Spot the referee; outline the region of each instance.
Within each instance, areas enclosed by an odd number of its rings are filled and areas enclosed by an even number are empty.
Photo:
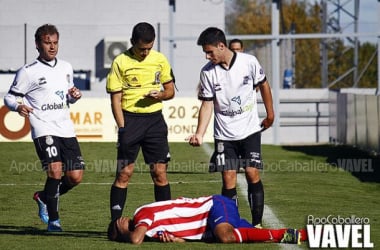
[[[167,167],[170,156],[168,141],[167,137],[168,133],[167,125],[162,114],[163,101],[174,98],[174,77],[169,63],[166,57],[159,52],[152,49],[155,38],[155,29],[150,23],[141,22],[134,26],[131,39],[132,47],[116,57],[113,62],[107,78],[106,90],[110,95],[112,112],[118,128],[117,161],[117,170],[116,177],[110,191],[110,200],[111,220],[121,217],[126,202],[128,185],[133,173],[138,153],[141,147],[145,162],[150,166],[150,172],[154,185],[154,192],[155,200],[159,201],[171,199],[170,186],[167,177]]]

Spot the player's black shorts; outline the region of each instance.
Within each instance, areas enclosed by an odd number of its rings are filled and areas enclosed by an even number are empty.
[[[44,136],[34,139],[34,143],[36,150],[38,156],[42,164],[43,169],[47,171],[48,164],[54,162],[63,162],[63,171],[81,170],[85,168],[85,164],[83,159],[81,153],[78,141],[75,137],[67,138],[53,136],[47,135],[49,136]]]
[[[149,114],[137,114],[126,112],[124,112],[125,127],[119,131],[117,158],[118,160],[118,170],[129,164],[134,163],[141,147],[145,163],[150,165],[156,163],[167,163],[170,159],[169,147],[167,138],[168,134],[168,127],[161,112],[157,112]]]
[[[261,156],[261,132],[258,132],[251,135],[244,139],[235,141],[226,141],[215,139],[214,144],[215,149],[210,161],[209,172],[220,172],[228,170],[239,170],[240,167],[246,168],[247,167],[254,167],[262,170],[263,166]]]

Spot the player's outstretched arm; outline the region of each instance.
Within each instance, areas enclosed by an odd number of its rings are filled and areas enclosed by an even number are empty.
[[[212,115],[213,109],[213,102],[211,101],[202,101],[202,103],[199,112],[197,129],[195,134],[188,137],[187,140],[188,140],[190,145],[195,146],[200,146],[203,142],[203,137],[206,132],[209,123]]]

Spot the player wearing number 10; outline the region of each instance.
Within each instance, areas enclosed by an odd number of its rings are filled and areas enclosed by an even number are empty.
[[[141,146],[145,162],[150,166],[151,177],[154,183],[154,196],[156,201],[167,200],[171,198],[170,186],[167,177],[167,165],[170,158],[168,139],[168,128],[162,114],[163,101],[174,98],[174,78],[169,63],[164,55],[152,49],[155,38],[155,30],[151,24],[143,22],[134,26],[131,41],[132,47],[116,57],[113,62],[107,78],[106,90],[110,94],[112,110],[118,129],[117,164],[116,177],[110,191],[110,201],[111,219],[115,220],[121,217],[127,197],[127,189],[134,170],[134,164]]]
[[[81,92],[74,86],[72,65],[56,57],[58,50],[59,33],[55,26],[50,24],[45,24],[38,28],[35,34],[35,44],[40,56],[34,61],[18,70],[10,90],[4,98],[4,102],[10,110],[16,111],[22,116],[30,118],[31,132],[35,147],[44,169],[47,173],[47,179],[43,191],[35,192],[33,199],[38,203],[40,219],[48,225],[47,231],[62,231],[58,212],[59,196],[67,192],[82,181],[84,163],[75,133],[73,124],[70,118],[69,105],[76,102],[81,96]]]

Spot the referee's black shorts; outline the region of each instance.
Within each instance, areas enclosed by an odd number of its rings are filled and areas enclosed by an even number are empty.
[[[137,114],[128,112],[124,112],[124,117],[125,125],[124,129],[119,130],[118,141],[117,160],[118,158],[118,169],[135,162],[140,148],[142,149],[143,156],[146,164],[163,163],[167,163],[170,159],[168,140],[168,128],[161,111],[148,114]]]

